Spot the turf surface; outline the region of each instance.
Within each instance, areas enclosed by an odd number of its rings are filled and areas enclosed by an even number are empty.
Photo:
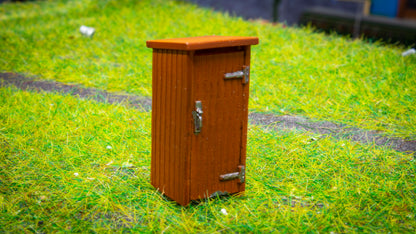
[[[84,100],[64,94],[24,91],[11,87],[1,87],[0,93],[0,232],[277,232],[398,232],[416,232],[416,163],[413,156],[372,144],[363,144],[343,139],[324,138],[309,132],[277,131],[250,125],[247,158],[247,190],[243,196],[218,198],[183,208],[161,196],[149,183],[150,145],[150,114],[124,105]],[[252,111],[273,113],[277,115],[298,115],[380,131],[388,136],[415,139],[416,57],[401,57],[402,47],[315,33],[310,29],[290,28],[256,21],[250,22],[179,1],[128,1],[59,0],[0,4],[0,71],[22,73],[40,80],[47,79],[82,85],[105,91],[119,91],[141,96],[151,96],[151,50],[145,47],[145,41],[150,39],[207,35],[226,35],[259,36],[260,44],[252,47],[251,90],[250,107]],[[97,31],[93,38],[82,37],[78,30],[81,25],[94,26]]]
[[[145,41],[153,39],[209,35],[226,35],[257,36],[261,39],[259,46],[253,46],[252,63],[250,108],[255,111],[264,111],[282,115],[286,114],[301,115],[317,119],[338,122],[372,130],[379,130],[388,134],[415,140],[416,124],[416,56],[401,57],[404,48],[376,43],[369,44],[361,40],[351,40],[334,35],[330,36],[315,33],[310,29],[300,29],[258,22],[249,22],[182,2],[155,0],[96,1],[88,0],[67,1],[61,0],[6,4],[0,6],[0,71],[27,73],[43,79],[52,79],[69,83],[78,83],[91,87],[112,91],[123,91],[144,96],[151,96],[151,50],[145,47]],[[87,25],[97,29],[93,38],[83,37],[79,32],[80,25]]]

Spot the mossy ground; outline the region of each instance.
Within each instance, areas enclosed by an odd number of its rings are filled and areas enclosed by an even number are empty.
[[[118,104],[99,103],[56,93],[30,92],[10,87],[0,89],[0,232],[43,232],[62,231],[75,232],[130,231],[153,232],[271,232],[416,232],[416,163],[413,157],[384,147],[328,138],[319,138],[312,134],[289,131],[273,131],[250,125],[247,158],[247,186],[244,196],[219,198],[184,208],[162,197],[149,185],[150,143],[150,113]],[[121,91],[147,96],[151,95],[151,50],[144,47],[147,39],[208,35],[229,35],[258,36],[261,44],[252,47],[251,110],[300,115],[339,122],[411,139],[415,138],[416,58],[399,56],[403,48],[315,33],[310,29],[291,28],[246,21],[181,2],[167,1],[41,1],[0,5],[0,71],[17,72],[69,83],[75,83],[110,91]],[[82,25],[94,26],[97,31],[93,38],[82,37],[77,30]],[[228,215],[221,213],[226,208]]]
[[[43,79],[52,79],[69,83],[80,83],[87,86],[113,91],[124,91],[145,96],[151,96],[151,49],[146,48],[145,41],[152,39],[210,35],[225,35],[258,36],[260,40],[259,46],[253,46],[252,63],[250,109],[257,111],[265,111],[280,114],[294,114],[344,123],[367,129],[380,130],[393,135],[415,139],[416,125],[416,56],[402,57],[401,53],[404,48],[348,39],[334,35],[330,36],[315,33],[309,28],[301,29],[247,21],[180,2],[170,1],[128,1],[94,1],[88,0],[62,1],[45,1],[0,5],[0,71],[27,73],[38,76]],[[93,38],[83,37],[79,32],[80,25],[87,25],[95,28],[96,32]]]
[[[291,232],[322,231],[347,232],[361,231],[370,232],[414,232],[416,225],[415,215],[416,165],[413,156],[399,153],[389,149],[328,138],[319,138],[307,133],[269,131],[250,125],[247,164],[247,189],[244,196],[210,200],[184,208],[162,197],[149,183],[150,147],[150,113],[143,112],[120,105],[110,105],[59,94],[36,93],[18,90],[14,88],[0,88],[1,148],[0,177],[1,230],[14,232],[29,231],[39,232],[52,231],[76,231],[133,230],[137,231],[206,232],[225,230],[239,232],[259,232],[276,230]],[[221,209],[227,209],[228,215],[222,214]]]

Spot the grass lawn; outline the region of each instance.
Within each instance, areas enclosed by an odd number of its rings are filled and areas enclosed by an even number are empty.
[[[247,166],[247,188],[244,196],[213,200],[184,208],[162,198],[149,183],[150,147],[150,113],[127,108],[121,105],[110,105],[57,94],[34,93],[3,87],[0,91],[1,150],[0,173],[1,178],[0,195],[1,206],[0,221],[0,231],[22,232],[69,231],[93,231],[116,230],[188,232],[211,232],[223,230],[242,232],[284,231],[291,232],[319,231],[330,232],[414,232],[416,227],[415,173],[416,163],[413,156],[399,153],[388,149],[344,141],[336,141],[329,138],[321,138],[305,133],[269,131],[250,125]],[[221,209],[226,209],[228,215],[221,214]]]
[[[150,114],[124,105],[101,103],[60,94],[22,91],[12,87],[2,87],[0,91],[0,232],[101,232],[105,231],[176,232],[349,232],[416,232],[416,161],[414,156],[371,144],[363,144],[295,131],[275,131],[249,125],[246,193],[240,197],[218,198],[183,208],[163,198],[150,184]],[[218,34],[225,35],[258,36],[261,44],[253,47],[250,109],[254,111],[297,115],[343,123],[367,129],[384,131],[386,135],[416,139],[416,57],[400,57],[403,48],[315,33],[310,29],[298,29],[246,21],[181,2],[156,0],[130,1],[66,1],[62,0],[0,4],[0,71],[24,73],[42,79],[49,79],[112,91],[121,91],[144,96],[151,96],[151,50],[145,47],[145,41],[150,39]],[[95,27],[97,31],[93,38],[82,37],[78,31],[81,24]]]
[[[318,119],[340,122],[363,128],[383,131],[389,134],[416,140],[416,56],[401,57],[401,52],[405,49],[392,46],[384,46],[379,43],[369,44],[360,40],[351,41],[341,37],[314,33],[311,29],[299,29],[245,21],[241,19],[199,8],[195,6],[173,1],[149,0],[95,1],[89,0],[61,1],[24,2],[24,4],[1,4],[0,9],[0,71],[13,71],[37,76],[41,79],[52,79],[64,82],[80,83],[84,85],[112,91],[123,91],[146,96],[151,96],[151,49],[145,48],[145,41],[152,39],[208,35],[227,35],[258,36],[261,44],[253,47],[250,108],[254,111],[264,111],[280,114],[291,114],[302,115]],[[82,24],[96,28],[96,33],[92,39],[80,36],[79,28]]]

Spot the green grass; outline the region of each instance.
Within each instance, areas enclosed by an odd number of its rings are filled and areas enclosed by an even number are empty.
[[[301,29],[247,21],[181,2],[155,0],[132,1],[94,1],[90,0],[66,1],[61,0],[23,3],[0,4],[0,71],[12,71],[36,76],[40,79],[51,79],[69,83],[78,83],[91,87],[113,91],[124,91],[135,94],[147,96],[151,96],[151,50],[145,47],[145,41],[152,39],[208,35],[227,35],[258,36],[261,43],[257,46],[253,46],[252,63],[250,110],[255,111],[265,111],[281,115],[286,114],[302,115],[317,119],[344,123],[363,128],[382,131],[387,134],[416,140],[416,57],[401,57],[402,47],[388,46],[377,43],[369,44],[361,40],[351,40],[334,35],[328,36],[313,32],[311,28]],[[78,30],[81,25],[96,27],[96,33],[92,39],[82,37]]]
[[[0,232],[50,232],[55,231],[78,232],[129,231],[152,232],[268,232],[272,231],[297,232],[414,232],[416,228],[416,163],[413,157],[384,148],[316,136],[306,133],[269,131],[250,125],[247,166],[247,188],[244,196],[212,200],[184,208],[162,198],[149,183],[150,147],[150,113],[143,112],[120,105],[110,105],[57,94],[35,93],[9,88],[0,88],[0,95],[0,208]],[[221,214],[221,209],[227,209],[228,215]]]
[[[164,198],[149,184],[151,114],[122,104],[113,105],[57,94],[22,91],[12,87],[0,89],[0,232],[205,232],[321,232],[414,233],[416,228],[416,162],[413,156],[397,152],[388,148],[294,131],[273,131],[251,125],[249,129],[246,191],[243,196],[220,198],[183,208]],[[300,29],[246,21],[181,2],[149,0],[137,1],[61,1],[0,4],[0,71],[22,73],[42,79],[49,79],[112,91],[120,91],[147,96],[151,96],[151,50],[145,47],[145,41],[149,39],[217,34],[224,35],[258,36],[261,44],[252,47],[252,64],[250,109],[256,111],[299,115],[345,123],[364,128],[383,131],[389,135],[415,139],[416,109],[416,57],[400,57],[401,47],[355,40],[315,33],[310,28]],[[97,31],[93,38],[82,37],[78,31],[81,24],[95,27]],[[227,209],[228,215],[221,214],[221,209]]]

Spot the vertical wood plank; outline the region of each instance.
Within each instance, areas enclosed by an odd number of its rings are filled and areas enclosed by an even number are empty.
[[[165,194],[168,190],[166,196],[173,195],[172,193],[170,181],[171,174],[170,173],[170,168],[172,167],[170,157],[171,157],[172,139],[170,119],[172,118],[171,107],[171,96],[173,91],[172,86],[172,51],[167,49],[166,55],[167,54],[166,68],[167,72],[166,75],[166,83],[165,81],[166,88],[166,92],[163,94],[165,98],[165,102],[163,104],[165,122],[164,134],[165,138],[163,148],[165,156],[164,174],[165,180],[164,178],[165,184],[164,183],[165,190]]]
[[[186,174],[185,175],[186,182],[185,189],[185,200],[187,204],[191,199],[191,188],[192,184],[191,179],[191,168],[193,148],[192,142],[193,136],[193,121],[191,112],[193,109],[192,97],[194,96],[194,91],[192,87],[194,76],[194,55],[195,51],[190,51],[186,53],[184,60],[184,72],[183,76],[186,78],[186,90],[185,99],[186,106],[185,110],[186,110],[185,114],[186,118],[186,132],[185,136],[186,136],[185,140],[186,144],[185,146],[186,150],[185,160],[185,166],[184,170]]]
[[[249,75],[249,82],[243,86],[243,91],[242,96],[243,100],[242,121],[242,126],[241,146],[240,160],[239,158],[240,164],[246,166],[247,137],[248,125],[248,112],[249,96],[250,74]],[[251,50],[250,45],[244,47],[244,65],[246,66],[250,66],[251,54]],[[239,190],[244,192],[245,188],[245,183],[241,184],[239,184]],[[251,69],[250,72],[251,74]]]
[[[154,138],[155,136],[155,128],[156,120],[154,117],[154,112],[152,112],[151,129],[151,173],[150,175],[151,183],[154,187],[155,186],[156,174],[156,160],[154,160],[155,156],[155,146],[156,142]],[[154,49],[152,55],[152,101],[153,99],[152,106],[152,110],[156,110],[154,99],[155,101],[155,97],[157,94],[157,82],[156,75],[158,62],[157,64],[157,58],[158,58],[156,49]]]
[[[240,50],[214,52],[209,50],[205,55],[203,52],[195,56],[193,87],[193,102],[201,99],[203,108],[203,123],[202,132],[198,135],[193,137],[192,147],[191,180],[191,199],[198,199],[207,197],[216,192],[225,192],[234,193],[239,192],[238,180],[224,181],[219,180],[220,175],[237,171],[240,161],[242,128],[241,124],[242,118],[242,101],[243,85],[240,79],[236,79],[224,80],[224,72],[234,72],[241,69],[244,64],[244,51]]]
[[[250,45],[242,48],[236,47],[229,50],[183,51],[160,49],[154,49],[153,55],[152,80],[152,142],[151,183],[167,196],[183,205],[187,205],[191,199],[198,199],[206,197],[217,191],[234,193],[243,191],[246,187],[237,180],[225,181],[219,181],[219,175],[237,171],[238,165],[245,165],[247,136],[248,104],[249,84],[243,85],[240,79],[224,80],[224,73],[241,70],[243,65],[249,65],[250,59]],[[197,100],[202,101],[203,111],[203,125],[201,134],[194,135],[194,127],[192,115]]]
[[[154,60],[152,80],[153,89],[152,96],[152,143],[151,182],[154,187],[158,188],[160,192],[171,198],[183,206],[189,204],[189,190],[187,191],[186,183],[188,182],[187,173],[188,168],[186,164],[190,156],[188,152],[190,148],[187,137],[189,117],[187,118],[190,113],[187,103],[189,102],[189,79],[187,64],[188,56],[184,51],[162,50],[154,50]]]
[[[172,98],[174,102],[173,109],[173,118],[172,122],[174,130],[173,131],[174,135],[173,148],[173,159],[172,166],[173,170],[172,174],[172,178],[174,189],[174,197],[179,197],[180,195],[179,187],[180,181],[178,174],[179,173],[178,168],[180,158],[179,143],[181,132],[180,125],[181,121],[180,114],[180,107],[181,103],[180,98],[180,80],[178,76],[179,74],[180,66],[181,60],[180,62],[179,52],[175,50],[174,61],[175,59],[174,73],[173,71],[174,77],[174,93]]]

